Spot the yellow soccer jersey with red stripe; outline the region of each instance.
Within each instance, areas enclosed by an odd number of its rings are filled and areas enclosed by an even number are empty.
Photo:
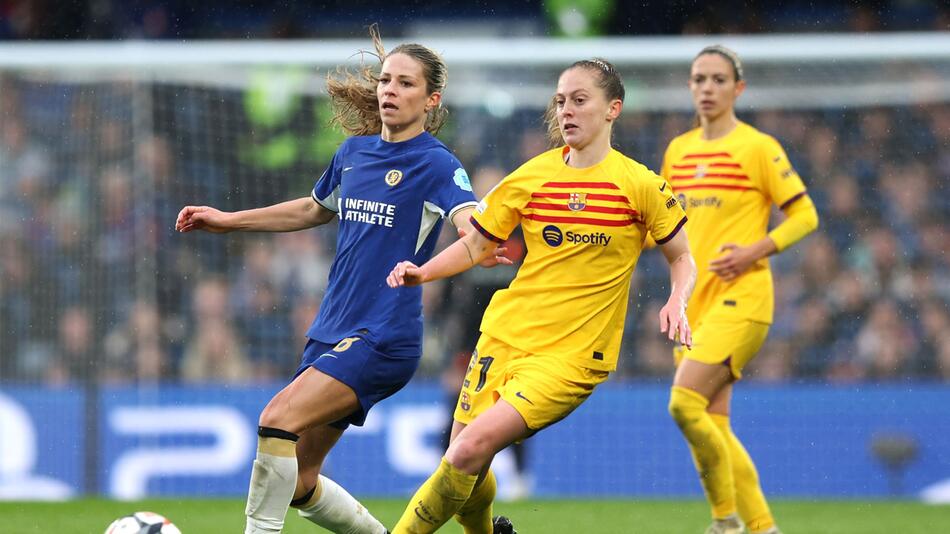
[[[698,279],[687,309],[689,323],[695,328],[703,317],[710,312],[771,324],[773,315],[773,284],[768,260],[763,258],[733,282],[725,282],[707,269],[711,261],[721,256],[720,247],[725,244],[750,245],[766,236],[772,203],[784,207],[806,194],[806,188],[777,140],[741,122],[732,132],[716,140],[703,140],[699,127],[676,137],[667,148],[661,173],[670,184],[689,218],[686,228],[691,250],[698,266]]]
[[[564,164],[567,147],[551,150],[532,159],[501,181],[480,203],[472,217],[475,228],[491,240],[501,242],[521,223],[528,254],[509,288],[495,293],[484,315],[480,331],[525,352],[575,358],[586,368],[609,371],[616,369],[627,305],[630,279],[648,233],[659,243],[667,242],[685,224],[686,216],[672,195],[670,185],[644,166],[613,150],[600,164],[580,170]]]

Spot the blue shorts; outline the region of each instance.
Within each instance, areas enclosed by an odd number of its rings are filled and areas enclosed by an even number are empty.
[[[360,337],[348,337],[335,344],[327,344],[310,338],[304,349],[301,363],[294,375],[294,379],[310,367],[311,367],[342,382],[354,391],[361,407],[349,415],[331,424],[334,428],[346,429],[350,424],[362,426],[370,409],[377,403],[401,390],[410,380],[419,364],[420,357],[396,357],[387,355],[376,350],[375,346]]]

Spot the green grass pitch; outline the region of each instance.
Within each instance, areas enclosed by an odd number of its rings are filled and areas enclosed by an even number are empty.
[[[709,521],[705,503],[700,501],[616,500],[529,500],[512,503],[497,503],[494,511],[510,516],[520,534],[686,534],[703,532]],[[0,532],[7,534],[100,534],[114,518],[139,510],[148,510],[166,515],[178,525],[184,534],[238,533],[243,531],[243,500],[152,500],[137,502],[121,502],[88,499],[62,503],[0,502]],[[950,532],[950,506],[931,506],[913,502],[889,501],[779,501],[771,504],[785,534],[893,534]],[[368,500],[364,502],[383,523],[392,525],[401,513],[405,500]],[[324,531],[290,513],[284,531],[288,534],[316,533]],[[440,532],[459,534],[462,530],[451,521]]]

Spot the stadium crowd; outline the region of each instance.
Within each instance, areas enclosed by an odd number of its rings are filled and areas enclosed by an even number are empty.
[[[178,235],[173,231],[174,217],[182,205],[198,202],[234,210],[307,193],[327,160],[316,148],[284,165],[267,165],[249,156],[248,111],[239,92],[229,91],[172,101],[184,91],[154,89],[153,129],[138,133],[130,89],[122,85],[66,86],[7,75],[0,82],[0,296],[0,380],[52,384],[170,380],[244,382],[284,379],[297,366],[304,333],[320,302],[334,245],[333,231],[215,237],[200,234]],[[950,104],[740,113],[740,118],[779,138],[807,185],[821,215],[820,231],[772,262],[776,279],[776,315],[770,338],[746,376],[759,381],[817,380],[837,382],[916,380],[950,381],[950,203],[946,202],[950,171]],[[515,112],[510,118],[489,117],[478,108],[458,108],[442,136],[461,158],[480,197],[516,165],[546,148],[536,110]],[[426,289],[426,346],[422,374],[437,375],[448,360],[473,349],[480,307],[513,277],[513,267],[487,271],[478,269]],[[618,379],[669,379],[674,365],[667,342],[657,334],[656,315],[668,291],[666,270],[659,252],[646,252],[635,277]],[[691,127],[689,114],[627,112],[616,130],[615,145],[657,170],[668,140]],[[338,141],[339,133],[322,131],[313,117],[321,102],[308,98],[298,114],[308,119],[290,130],[314,130],[326,144]],[[210,105],[221,115],[235,118],[213,139],[203,121],[215,120]],[[525,249],[514,235],[508,245],[514,260],[522,258]],[[443,246],[456,237],[449,228],[442,235]]]

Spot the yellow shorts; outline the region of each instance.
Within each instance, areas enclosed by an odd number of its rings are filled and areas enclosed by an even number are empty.
[[[688,350],[683,346],[675,347],[674,356],[677,367],[683,358],[707,364],[728,364],[733,376],[737,379],[742,378],[742,370],[755,356],[767,337],[770,325],[766,323],[731,317],[708,317],[700,322],[692,337],[692,348]]]
[[[454,420],[467,425],[501,398],[511,404],[526,421],[528,428],[536,432],[562,419],[568,415],[588,398],[596,386],[608,378],[610,372],[587,369],[563,356],[536,355],[519,350],[490,337],[481,335],[468,367],[454,415]]]

